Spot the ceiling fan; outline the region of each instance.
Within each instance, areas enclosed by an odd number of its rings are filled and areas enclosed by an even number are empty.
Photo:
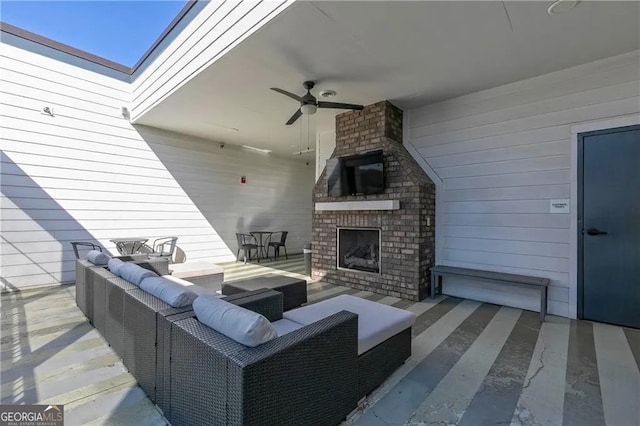
[[[342,103],[317,101],[316,97],[311,94],[310,90],[314,88],[316,82],[310,81],[305,81],[303,85],[307,92],[304,96],[299,96],[279,88],[272,88],[270,89],[296,100],[300,103],[300,107],[287,122],[286,125],[291,125],[303,114],[315,114],[318,108],[319,108],[362,110],[364,108],[362,105]]]

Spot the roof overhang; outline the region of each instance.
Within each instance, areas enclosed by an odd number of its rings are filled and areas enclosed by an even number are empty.
[[[213,62],[160,102],[136,118],[139,123],[224,142],[270,149],[286,156],[306,145],[315,133],[333,129],[336,110],[319,110],[316,115],[302,117],[294,126],[284,126],[298,106],[296,101],[268,89],[278,87],[303,95],[302,81],[317,80],[315,94],[324,89],[336,90],[335,101],[368,104],[387,98],[402,108],[408,108],[497,86],[631,51],[640,48],[639,2],[582,2],[567,14],[549,16],[546,2],[381,2],[380,1],[295,2],[223,56]]]

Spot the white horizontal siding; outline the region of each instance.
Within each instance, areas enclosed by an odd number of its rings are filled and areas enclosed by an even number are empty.
[[[517,187],[548,185],[569,184],[571,180],[570,170],[568,169],[553,170],[555,169],[530,172],[523,172],[501,173],[500,169],[496,168],[493,175],[452,178],[447,179],[446,189],[450,190],[465,189],[473,189],[494,188]]]
[[[599,103],[581,106],[568,110],[556,112],[545,112],[541,109],[540,114],[527,118],[521,118],[479,126],[474,128],[464,128],[432,135],[421,135],[421,131],[410,134],[411,140],[426,139],[430,142],[425,144],[426,140],[419,143],[431,146],[453,142],[467,141],[480,138],[503,135],[510,133],[543,128],[551,126],[565,125],[569,132],[571,125],[576,123],[596,120],[611,117],[615,117],[637,112],[638,107],[637,96],[628,93],[624,98],[608,101],[604,99]]]
[[[174,235],[179,237],[178,246],[185,251],[188,259],[220,262],[232,260],[236,249],[235,232],[258,229],[287,230],[291,233],[287,245],[290,252],[299,252],[311,237],[311,188],[313,184],[313,169],[293,160],[256,155],[230,147],[220,150],[217,143],[145,128],[138,129],[121,117],[121,107],[129,104],[131,85],[55,59],[57,53],[52,51],[45,57],[20,43],[2,44],[0,67],[0,118],[2,129],[0,136],[0,216],[2,285],[16,288],[73,281],[75,265],[70,241],[96,241],[113,254],[116,248],[109,240],[117,237]],[[54,117],[40,113],[46,105],[53,109]],[[240,187],[240,175],[246,175],[249,183]]]
[[[210,1],[176,37],[153,61],[141,74],[134,76],[132,104],[132,117],[134,121],[157,103],[180,87],[282,11],[295,0],[238,1],[234,0]]]
[[[555,92],[549,92],[552,98],[527,102],[512,106],[507,109],[502,109],[485,113],[477,113],[473,115],[460,118],[456,118],[443,122],[419,126],[414,129],[414,133],[417,138],[438,134],[481,128],[489,128],[493,125],[501,125],[506,122],[515,122],[522,119],[527,120],[531,123],[537,123],[548,114],[558,114],[559,119],[569,118],[582,111],[572,111],[578,106],[587,110],[588,107],[602,103],[603,99],[610,100],[622,100],[634,97],[634,90],[637,86],[636,80],[615,85],[609,85],[560,96]],[[634,72],[632,68],[625,68],[628,73]],[[536,120],[530,120],[535,116],[542,116]]]
[[[91,70],[93,64],[72,56],[51,49],[43,45],[35,44],[27,40],[3,32],[3,48],[0,55],[3,59],[1,66],[15,72],[22,69],[29,70],[29,76],[39,75],[49,82],[65,85],[69,88],[81,87],[101,96],[106,96],[110,95],[115,98],[119,98],[123,96],[129,96],[131,83],[110,77],[108,72],[95,72]],[[58,81],[57,76],[65,76],[72,77],[73,84],[69,84],[69,80]],[[34,54],[26,56],[20,56],[26,49]],[[102,66],[97,67],[102,71],[107,71]],[[22,81],[15,81],[14,84],[22,84]],[[52,61],[53,57],[62,59]],[[83,68],[74,64],[81,63]],[[38,54],[38,52],[47,54]]]
[[[245,232],[255,230],[288,230],[287,248],[290,253],[301,252],[303,245],[310,241],[311,225],[311,189],[314,183],[314,168],[301,161],[259,154],[228,145],[222,150],[217,143],[191,138],[178,139],[152,128],[137,126],[140,133],[149,143],[153,150],[213,227],[217,230],[224,241],[234,241],[230,246],[235,247],[235,232]],[[239,181],[243,175],[246,179],[246,185]]]
[[[561,198],[569,198],[570,194],[570,184],[562,185],[539,185],[511,187],[502,187],[479,189],[463,190],[447,190],[445,201],[450,202],[475,201],[479,202],[486,201],[519,200],[535,200],[552,198],[556,199]]]
[[[508,227],[500,226],[496,227],[484,226],[453,226],[452,225],[439,227],[439,234],[446,237],[469,238],[477,238],[499,240],[533,242],[566,242],[569,238],[569,233],[568,229],[525,227]]]
[[[495,240],[476,238],[465,238],[449,237],[446,241],[445,249],[449,249],[466,250],[492,253],[515,254],[547,257],[569,259],[569,248],[567,243],[553,243],[525,241]]]
[[[578,93],[596,88],[637,80],[637,70],[631,54],[612,57],[605,60],[556,72],[517,82],[439,103],[427,105],[414,109],[416,115],[413,121],[415,127],[473,115],[522,105],[523,94],[529,102]],[[537,92],[538,88],[544,86],[547,90],[542,92]],[[571,79],[571,85],[565,84]],[[548,95],[553,92],[553,96]]]
[[[571,254],[570,214],[549,214],[549,199],[570,198],[577,181],[572,172],[571,127],[580,123],[640,113],[640,56],[638,51],[414,109],[408,112],[407,141],[420,162],[431,168],[443,182],[438,189],[440,205],[437,212],[437,257],[440,264],[551,278],[549,311],[567,317],[576,309],[570,306],[570,293],[576,290],[570,276],[575,273]],[[444,291],[449,294],[537,310],[539,305],[537,292],[470,280],[447,278]]]

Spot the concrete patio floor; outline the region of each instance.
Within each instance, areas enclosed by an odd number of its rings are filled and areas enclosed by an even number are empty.
[[[309,283],[307,295],[311,303],[340,294],[351,294],[411,311],[418,316],[413,332],[413,356],[387,382],[366,399],[345,423],[361,425],[451,424],[468,425],[640,425],[640,330],[549,316],[541,326],[536,313],[446,296],[417,303],[321,283]],[[74,305],[74,286],[59,286],[2,294],[0,301],[1,319],[0,372],[0,404],[64,404],[66,425],[95,424],[149,425],[166,424],[163,418],[110,348]],[[289,260],[251,264],[233,263],[224,265],[226,281],[272,273],[300,276],[304,269],[302,256],[290,256]]]

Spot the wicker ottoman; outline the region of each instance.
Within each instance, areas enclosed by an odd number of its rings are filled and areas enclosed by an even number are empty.
[[[169,264],[169,268],[172,272],[172,276],[183,279],[201,287],[214,290],[219,290],[224,278],[223,268],[221,266],[207,262],[189,262],[185,263]]]
[[[279,292],[283,294],[283,310],[286,311],[302,305],[307,302],[307,284],[305,280],[285,276],[269,274],[264,276],[244,280],[240,280],[222,284],[222,295],[230,295],[264,288],[268,288]]]

